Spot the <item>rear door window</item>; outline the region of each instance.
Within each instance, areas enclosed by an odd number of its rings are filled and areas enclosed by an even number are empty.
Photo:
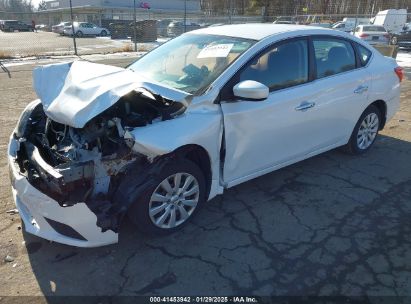
[[[335,38],[314,38],[313,41],[317,70],[317,78],[322,78],[334,75],[355,69],[356,65],[355,53],[353,48],[351,44],[347,41],[341,39]]]

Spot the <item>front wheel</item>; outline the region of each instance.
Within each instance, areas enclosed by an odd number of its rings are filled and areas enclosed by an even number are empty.
[[[76,36],[80,38],[84,36],[84,35],[82,31],[77,31]]]
[[[103,30],[102,30],[100,34],[101,37],[106,37],[107,35],[107,31]]]
[[[364,112],[361,116],[354,129],[350,139],[346,146],[346,150],[352,154],[362,154],[368,151],[374,143],[378,134],[380,128],[381,122],[381,113],[379,109],[375,106],[371,104]]]
[[[142,193],[136,193],[137,196],[134,203],[127,214],[134,224],[142,231],[151,234],[163,235],[171,233],[183,227],[194,215],[206,197],[206,184],[204,176],[202,172],[196,164],[186,159],[176,159],[166,164],[158,173],[148,179],[145,183],[148,185]]]

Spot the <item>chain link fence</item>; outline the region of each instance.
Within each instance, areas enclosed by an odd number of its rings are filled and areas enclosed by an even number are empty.
[[[72,16],[69,10],[61,11],[43,11],[32,13],[20,13],[0,12],[0,62],[10,58],[33,57],[40,58],[49,56],[72,55],[103,54],[121,52],[149,51],[164,42],[185,32],[201,28],[226,24],[266,22],[315,25],[325,27],[337,26],[336,22],[343,22],[346,27],[335,29],[350,31],[357,25],[372,22],[378,7],[365,14],[301,14],[307,10],[301,5],[294,6],[294,15],[287,10],[274,10],[270,5],[266,7],[261,7],[247,12],[248,15],[238,15],[245,12],[238,9],[223,7],[219,10],[209,8],[200,13],[164,12],[158,12],[147,10],[130,11],[124,12],[102,11],[98,9],[74,9]],[[396,12],[396,23],[402,27],[411,20],[411,15],[407,13],[407,8]],[[288,13],[280,15],[278,11]]]
[[[181,14],[171,13],[137,13],[135,27],[132,13],[113,14],[87,13],[78,12],[73,15],[74,23],[71,23],[70,13],[56,16],[50,13],[0,13],[0,59],[27,57],[31,56],[38,57],[61,55],[72,55],[76,53],[80,55],[138,51],[147,51],[168,40],[185,32],[205,27],[233,23],[239,23],[262,22],[262,16],[212,16],[204,14],[190,14],[185,17]]]

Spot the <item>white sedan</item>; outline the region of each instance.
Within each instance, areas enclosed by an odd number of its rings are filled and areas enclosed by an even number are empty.
[[[390,35],[385,29],[383,26],[373,25],[359,25],[354,29],[353,34],[354,35],[359,38],[369,43],[370,44],[389,44],[390,40]]]
[[[353,155],[363,154],[371,148],[379,132],[398,110],[400,102],[400,85],[404,72],[393,59],[385,57],[362,40],[342,32],[299,25],[249,24],[205,28],[179,36],[150,52],[125,69],[82,61],[38,67],[34,72],[34,86],[39,99],[30,103],[24,111],[11,137],[8,153],[13,196],[27,231],[47,239],[75,246],[90,247],[117,242],[119,227],[126,214],[143,232],[161,234],[173,232],[183,227],[205,203],[229,188],[278,169],[338,147],[343,147]]]
[[[110,31],[107,29],[96,25],[92,23],[82,22],[74,22],[72,27],[70,23],[70,25],[64,27],[63,34],[68,36],[72,36],[73,34],[73,28],[74,26],[74,34],[78,37],[80,38],[84,36],[99,36],[104,37],[110,35]]]

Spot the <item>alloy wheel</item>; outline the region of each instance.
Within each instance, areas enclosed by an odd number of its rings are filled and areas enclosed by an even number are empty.
[[[169,229],[174,228],[186,222],[191,215],[192,215],[198,204],[200,196],[200,189],[198,181],[193,175],[186,173],[176,173],[163,180],[156,188],[151,196],[149,204],[149,216],[154,225],[163,229]]]
[[[364,150],[365,150],[371,146],[375,139],[377,135],[379,127],[379,119],[377,114],[375,113],[370,113],[365,117],[360,126],[357,135],[357,144],[359,149]]]

